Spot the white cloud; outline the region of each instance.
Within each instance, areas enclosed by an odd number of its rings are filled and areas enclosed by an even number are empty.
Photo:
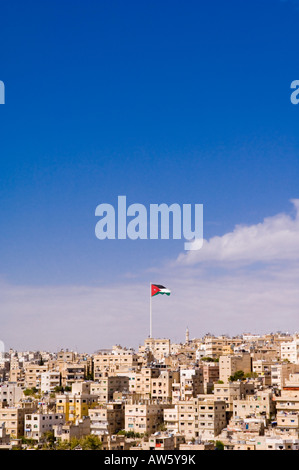
[[[204,240],[202,249],[188,252],[179,256],[177,262],[180,265],[192,265],[200,263],[204,264],[209,263],[218,263],[225,264],[234,263],[238,265],[250,265],[257,262],[270,263],[281,261],[286,261],[299,260],[299,200],[295,198],[292,202],[297,212],[294,218],[289,215],[283,213],[272,217],[265,218],[263,222],[255,225],[247,226],[237,225],[233,231],[222,236],[216,236],[208,240]]]

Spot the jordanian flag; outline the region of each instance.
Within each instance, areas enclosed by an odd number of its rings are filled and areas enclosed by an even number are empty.
[[[165,294],[169,296],[171,292],[170,290],[161,285],[152,284],[151,287],[151,296],[155,296],[159,294]]]

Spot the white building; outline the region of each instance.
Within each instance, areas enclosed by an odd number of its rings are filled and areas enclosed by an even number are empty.
[[[281,360],[287,360],[292,363],[297,364],[298,364],[299,354],[299,339],[294,339],[293,341],[281,343]]]
[[[65,424],[65,415],[62,413],[45,413],[47,414],[39,413],[25,414],[25,432],[24,434],[26,438],[32,438],[30,439],[40,440],[44,433],[48,432],[53,430],[53,425],[61,425]]]
[[[54,391],[55,387],[60,386],[60,375],[59,371],[47,371],[41,373],[40,376],[41,392],[44,393],[49,393],[53,391]]]
[[[206,349],[204,344],[202,344],[196,351],[196,361],[200,361],[202,358],[206,356]]]

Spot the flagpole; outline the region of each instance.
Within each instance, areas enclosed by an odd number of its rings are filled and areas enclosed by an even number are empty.
[[[150,338],[152,338],[152,295],[151,288],[152,284],[150,282]]]

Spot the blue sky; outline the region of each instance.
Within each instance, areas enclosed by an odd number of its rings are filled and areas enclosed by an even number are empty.
[[[15,1],[1,4],[0,57],[0,78],[6,85],[6,104],[0,107],[0,278],[7,292],[15,288],[33,292],[27,315],[33,320],[41,314],[34,289],[67,289],[109,287],[116,296],[120,289],[139,289],[146,304],[129,305],[133,313],[147,308],[148,282],[180,284],[182,272],[172,264],[183,252],[183,241],[98,241],[94,235],[96,206],[104,201],[116,205],[117,195],[126,195],[129,203],[202,203],[204,207],[204,236],[206,240],[232,232],[237,224],[256,225],[277,214],[295,215],[290,200],[298,198],[299,107],[290,103],[290,82],[299,78],[298,51],[298,2],[285,0],[217,1],[84,1]],[[9,305],[2,310],[8,324],[3,331],[3,341],[17,347],[36,346],[30,332],[13,336],[10,328],[22,317],[22,308]],[[110,334],[108,329],[93,339],[94,347],[108,336],[111,341],[134,342],[134,337]],[[82,348],[89,344],[78,326],[67,341]],[[209,278],[213,283],[223,268],[209,266]],[[227,317],[224,325],[237,325],[242,330],[242,321]],[[99,311],[113,309],[107,298],[104,305],[99,299]],[[145,322],[136,335],[141,342],[147,328]],[[175,297],[168,305],[161,301],[163,308],[176,309]],[[189,329],[195,314],[190,305]],[[44,314],[43,321],[47,326],[51,311]],[[56,309],[64,316],[63,301]],[[193,271],[187,281],[198,279]],[[206,333],[198,327],[194,335]],[[279,326],[294,327],[294,322],[284,324]],[[245,274],[252,273],[251,262]],[[57,347],[55,340],[47,345]],[[171,333],[180,338],[177,330]],[[53,337],[59,334],[53,328]]]

